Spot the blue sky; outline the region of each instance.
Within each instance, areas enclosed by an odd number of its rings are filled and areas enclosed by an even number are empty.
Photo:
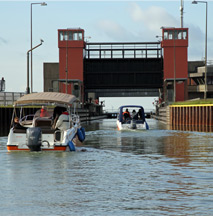
[[[47,6],[33,5],[33,46],[39,44],[41,37],[44,41],[43,45],[36,49],[33,54],[33,81],[34,91],[43,91],[43,62],[58,62],[57,29],[79,27],[85,29],[85,35],[91,37],[90,42],[133,42],[137,41],[144,42],[152,42],[157,41],[156,35],[161,35],[161,26],[180,27],[180,1],[157,1],[46,1]],[[6,81],[6,92],[15,91],[22,92],[26,90],[27,58],[27,52],[30,48],[30,3],[33,1],[0,1],[0,78],[4,77]],[[189,27],[189,37],[188,60],[201,60],[204,56],[205,28],[205,4],[200,3],[196,5],[191,4],[191,1],[184,1],[184,27]],[[213,1],[208,1],[208,60],[213,60],[213,26],[211,22],[213,19]]]

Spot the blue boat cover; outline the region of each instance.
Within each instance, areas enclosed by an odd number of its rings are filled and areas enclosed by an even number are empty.
[[[125,109],[132,108],[138,108],[140,110],[141,118],[140,119],[144,122],[145,122],[145,118],[144,109],[142,106],[136,105],[125,105],[120,107],[119,108],[119,121],[122,122],[123,122],[123,111],[124,113]]]

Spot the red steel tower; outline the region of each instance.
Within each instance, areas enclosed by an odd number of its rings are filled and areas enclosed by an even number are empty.
[[[83,94],[83,67],[84,49],[85,45],[84,40],[84,30],[79,28],[76,29],[59,29],[58,32],[58,36],[59,58],[59,91],[64,93],[73,94],[77,97],[83,102],[84,95]]]
[[[162,40],[161,45],[164,50],[164,100],[169,102],[176,101],[182,101],[187,100],[188,96],[187,84],[188,74],[188,56],[187,52],[188,44],[188,28],[162,28]]]

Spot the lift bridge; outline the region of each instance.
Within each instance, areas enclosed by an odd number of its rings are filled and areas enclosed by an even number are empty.
[[[139,43],[88,43],[87,41],[85,50],[84,67],[84,86],[85,94],[87,95],[92,92],[98,97],[150,97],[159,96],[159,91],[163,86],[163,63],[162,50],[159,42]]]

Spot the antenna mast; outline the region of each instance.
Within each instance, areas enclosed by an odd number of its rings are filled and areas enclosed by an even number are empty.
[[[183,28],[183,0],[181,0],[180,12],[181,16],[181,28]]]

